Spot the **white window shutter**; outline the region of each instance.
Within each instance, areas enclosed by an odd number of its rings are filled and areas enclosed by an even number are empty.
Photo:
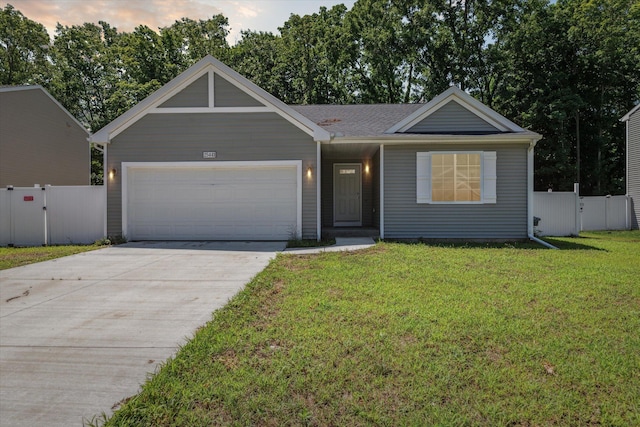
[[[496,182],[497,180],[497,169],[496,164],[497,156],[497,152],[483,152],[482,158],[483,164],[482,166],[483,170],[483,203],[497,203],[497,198]]]
[[[416,199],[417,203],[431,203],[431,152],[416,152]]]

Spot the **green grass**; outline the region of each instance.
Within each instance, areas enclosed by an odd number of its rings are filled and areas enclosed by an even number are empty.
[[[65,245],[61,246],[29,247],[13,248],[15,247],[0,247],[0,270],[2,270],[29,264],[66,256],[96,249],[100,247],[96,245]]]
[[[304,256],[280,255],[224,308],[145,384],[141,393],[128,400],[106,424],[114,426],[306,425],[393,426],[399,425],[490,426],[597,425],[640,426],[640,232],[589,233],[580,238],[551,239],[564,250],[554,251],[528,245],[460,246],[384,243],[358,253],[326,253]]]

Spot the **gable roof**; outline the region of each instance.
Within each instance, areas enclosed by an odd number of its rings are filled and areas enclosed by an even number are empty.
[[[216,107],[210,103],[208,107],[179,107],[181,112],[226,112],[239,111],[243,109],[247,112],[267,111],[276,113],[311,136],[317,141],[325,141],[330,139],[330,133],[284,103],[210,55],[207,55],[202,59],[107,125],[91,136],[89,141],[101,144],[109,143],[116,136],[146,115],[164,104],[180,92],[205,75],[210,74],[212,81],[214,75],[222,77],[225,81],[257,101],[262,106],[254,107]],[[214,84],[209,84],[209,98],[213,99]]]
[[[513,132],[517,133],[530,132],[522,128],[506,118],[485,105],[457,87],[453,86],[444,92],[436,97],[408,116],[391,126],[385,133],[389,134],[409,132],[415,125],[428,118],[446,106],[451,102],[454,102],[487,124],[497,129],[498,132]]]
[[[56,99],[43,87],[39,85],[24,85],[20,86],[4,86],[0,87],[0,93],[18,92],[25,91],[37,90],[41,91],[61,110],[81,129],[88,135],[90,134],[86,127],[79,122],[60,102]]]
[[[453,139],[466,135],[476,136],[483,135],[489,138],[511,139],[521,137],[537,140],[543,136],[522,128],[456,87],[451,87],[428,103],[424,104],[365,104],[343,105],[296,105],[290,107],[331,133],[332,139],[346,139],[353,140],[371,138],[388,140],[412,138],[427,139]],[[443,117],[450,116],[452,112],[458,115],[448,119],[472,121],[471,131],[465,131],[464,126],[459,126],[454,130],[435,122]],[[435,125],[428,123],[432,118]]]
[[[621,122],[625,122],[629,120],[631,116],[637,112],[640,108],[640,104],[638,104],[632,109],[624,116],[620,119]]]

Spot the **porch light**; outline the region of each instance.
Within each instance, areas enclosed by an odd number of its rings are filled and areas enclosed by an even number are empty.
[[[310,179],[312,178],[312,174],[313,170],[312,166],[309,166],[307,169],[307,178]]]
[[[117,174],[117,170],[114,168],[109,171],[109,177],[110,179],[114,179],[114,178]]]
[[[368,162],[366,165],[365,163],[365,173],[368,174],[369,174],[370,170]]]

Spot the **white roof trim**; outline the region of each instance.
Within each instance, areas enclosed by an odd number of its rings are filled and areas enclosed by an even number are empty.
[[[632,115],[637,112],[640,108],[640,104],[638,104],[632,109],[624,116],[620,119],[621,122],[625,122],[629,120]]]
[[[542,135],[526,130],[519,133],[508,133],[477,135],[434,134],[389,134],[374,136],[352,137],[335,137],[332,141],[323,143],[332,145],[360,143],[361,144],[371,143],[398,144],[470,144],[483,143],[481,144],[494,143],[504,144],[513,143],[525,143],[529,144],[539,141],[542,137]]]
[[[27,85],[23,86],[15,86],[1,87],[0,92],[12,92],[38,89],[45,93],[59,108],[63,111],[88,135],[90,135],[90,133],[85,126],[80,123],[60,102],[56,99],[43,87],[39,85]]]
[[[384,132],[387,134],[392,134],[400,132],[405,132],[438,110],[451,101],[455,101],[470,112],[503,132],[523,132],[527,131],[506,118],[485,105],[457,87],[453,86],[448,89],[402,120]]]
[[[91,136],[89,141],[97,143],[109,143],[111,139],[132,125],[140,119],[206,73],[216,73],[241,90],[261,102],[271,111],[276,113],[311,136],[317,141],[325,141],[330,139],[330,133],[300,114],[284,103],[210,55],[207,55],[202,59],[146,98]],[[191,112],[186,107],[183,112]]]

